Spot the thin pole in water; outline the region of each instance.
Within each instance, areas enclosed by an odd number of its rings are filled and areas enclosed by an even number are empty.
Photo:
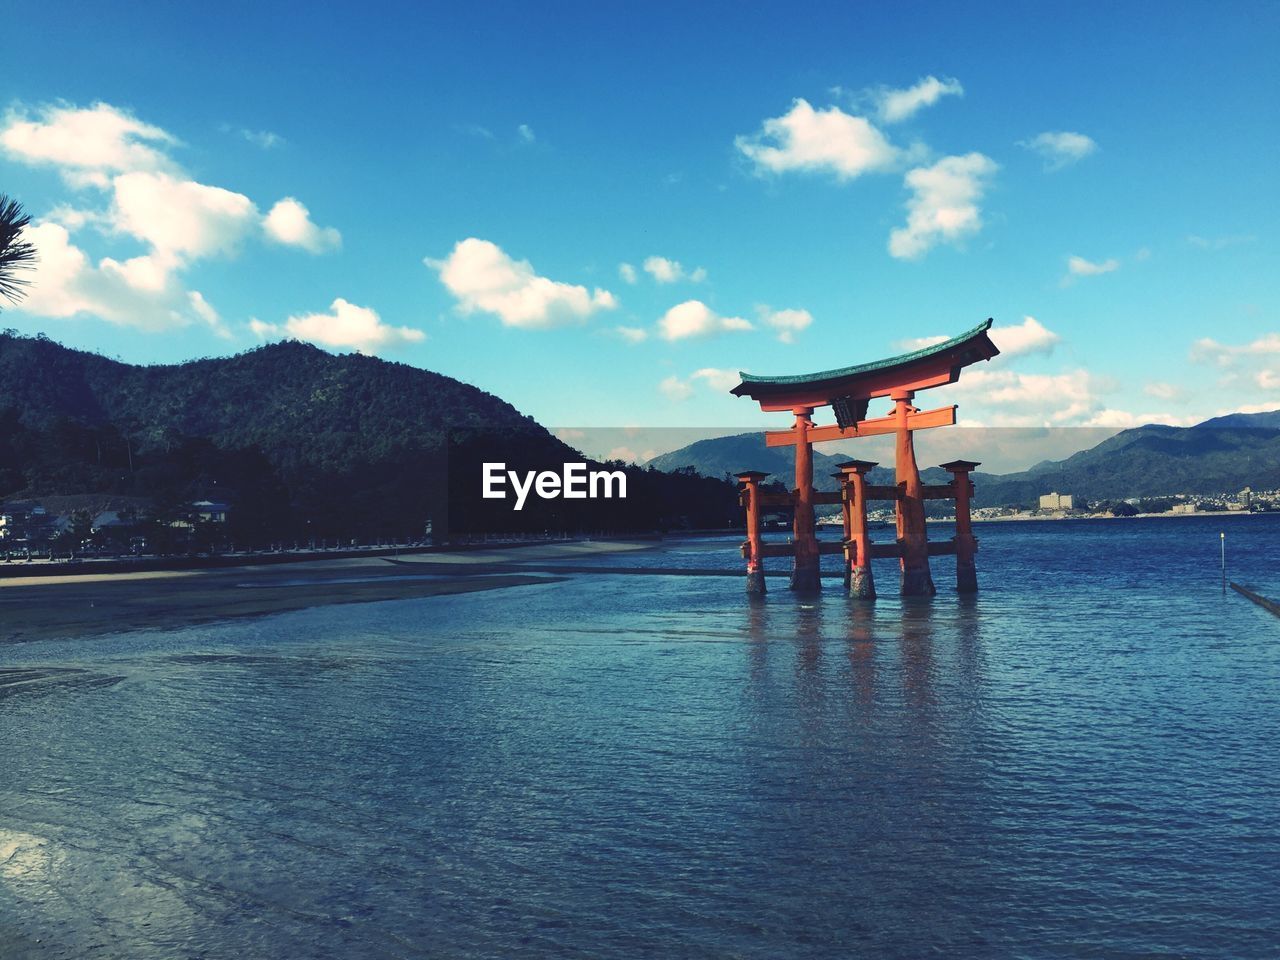
[[[1222,587],[1222,592],[1225,597],[1226,591],[1226,579],[1225,556],[1225,531],[1220,531],[1221,555]]]

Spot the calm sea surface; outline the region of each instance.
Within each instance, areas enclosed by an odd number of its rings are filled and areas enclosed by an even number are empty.
[[[891,563],[876,568],[884,598],[872,605],[848,602],[832,580],[819,600],[799,600],[777,579],[764,603],[748,603],[740,578],[598,576],[468,595],[335,607],[209,626],[0,647],[4,665],[68,669],[67,681],[44,693],[0,698],[0,957],[110,958],[503,957],[1151,957],[1276,958],[1280,947],[1280,620],[1219,586],[1219,530],[1226,530],[1231,577],[1280,597],[1280,517],[992,524],[979,527],[981,595],[958,600],[948,560],[934,561],[941,594],[931,601],[899,601]],[[721,567],[740,563],[731,540],[684,541],[600,564]]]

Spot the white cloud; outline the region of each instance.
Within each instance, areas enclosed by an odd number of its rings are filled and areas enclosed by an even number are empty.
[[[750,321],[740,317],[725,317],[716,313],[700,300],[688,300],[669,309],[658,322],[659,333],[664,339],[672,341],[694,337],[703,337],[722,332],[744,331],[754,329]]]
[[[1120,262],[1114,258],[1099,262],[1092,262],[1081,257],[1073,255],[1069,257],[1067,262],[1069,276],[1090,276],[1103,274],[1116,271],[1120,266]]]
[[[1042,132],[1028,141],[1022,141],[1018,144],[1037,153],[1044,159],[1047,170],[1057,170],[1074,163],[1095,152],[1098,148],[1096,142],[1087,135],[1069,131]]]
[[[113,182],[114,200],[109,216],[112,228],[147,243],[161,260],[174,263],[221,254],[233,253],[241,240],[257,221],[258,212],[251,200],[242,194],[157,172],[132,172],[116,177]]]
[[[1185,398],[1185,390],[1177,385],[1165,382],[1152,382],[1144,386],[1144,393],[1157,399],[1168,401],[1177,401]]]
[[[683,266],[677,261],[658,256],[650,256],[643,262],[643,269],[648,273],[659,283],[672,283],[681,279],[684,274]]]
[[[46,263],[39,293],[26,299],[23,309],[40,316],[65,317],[91,313],[109,322],[156,330],[200,322],[223,334],[222,319],[199,291],[185,289],[177,275],[202,258],[237,254],[243,240],[261,228],[276,239],[313,249],[335,243],[338,233],[311,225],[304,206],[291,198],[281,202],[264,222],[253,200],[240,193],[190,179],[168,152],[180,142],[169,133],[109,104],[99,103],[85,109],[62,104],[25,110],[12,109],[0,124],[0,150],[10,158],[28,164],[54,166],[73,188],[97,188],[91,195],[105,198],[105,207],[59,204],[34,230],[40,238]],[[95,266],[69,234],[89,227],[97,229],[110,241],[123,236],[141,242],[146,250],[123,257],[103,256]]]
[[[647,258],[643,263],[643,269],[652,276],[658,284],[667,284],[686,279],[694,283],[699,283],[705,280],[707,276],[707,270],[701,266],[688,273],[679,261],[655,255]],[[631,277],[635,275],[632,268]]]
[[[287,336],[337,349],[350,348],[365,354],[373,354],[380,350],[423,341],[427,337],[422,331],[402,326],[391,326],[383,322],[375,310],[350,303],[342,298],[336,298],[331,305],[329,312],[290,316],[282,325],[270,324],[256,319],[250,320],[250,329],[261,338],[266,339],[277,336]]]
[[[1208,364],[1224,368],[1231,367],[1239,360],[1280,354],[1280,333],[1268,333],[1250,342],[1240,345],[1225,345],[1211,338],[1198,339],[1192,346],[1189,358],[1194,362]]]
[[[285,143],[285,139],[277,133],[268,130],[256,131],[241,127],[238,132],[242,138],[264,150],[271,150]]]
[[[16,109],[9,111],[0,130],[0,145],[12,158],[31,164],[57,166],[68,181],[76,185],[106,185],[110,174],[144,170],[166,170],[175,168],[164,149],[177,143],[175,138],[160,128],[142,122],[128,112],[100,102],[89,108],[78,108],[68,105],[46,105],[31,113]]]
[[[946,335],[935,335],[922,337],[904,339],[895,342],[895,347],[903,352],[912,352],[926,348],[944,342],[951,338]]]
[[[1021,324],[1005,326],[993,326],[990,332],[990,336],[1005,358],[1036,353],[1051,353],[1055,345],[1061,341],[1061,337],[1047,328],[1032,316],[1026,316]]]
[[[1047,374],[1027,374],[1001,368],[979,368],[965,371],[957,384],[946,389],[971,397],[978,406],[984,422],[997,427],[1080,426],[1100,408],[1099,395],[1114,389],[1114,384],[1083,369]]]
[[[647,340],[648,336],[648,331],[638,327],[622,326],[615,327],[615,332],[630,344],[636,344]]]
[[[1255,381],[1261,389],[1271,391],[1280,390],[1280,371],[1271,369],[1265,369],[1258,372],[1255,376]]]
[[[789,112],[780,117],[766,119],[757,134],[735,138],[735,147],[755,164],[758,172],[780,173],[790,171],[830,172],[842,180],[852,179],[865,172],[889,169],[898,161],[899,153],[876,127],[864,118],[847,114],[835,106],[816,111],[805,99],[796,99]]]
[[[1160,424],[1174,426],[1190,426],[1202,421],[1203,417],[1196,415],[1175,415],[1165,412],[1135,413],[1119,409],[1105,408],[1098,411],[1081,426],[1088,427],[1101,427],[1117,429],[1128,429],[1149,424]]]
[[[659,391],[670,400],[681,401],[688,399],[693,393],[693,387],[673,374],[663,379],[658,386]]]
[[[530,144],[536,142],[536,135],[530,126],[522,123],[517,128],[517,133],[520,139],[523,143]]]
[[[638,279],[637,273],[635,268],[632,264],[624,262],[620,264],[618,269],[619,275],[626,283],[634,285]]]
[[[693,395],[696,383],[700,381],[706,387],[715,393],[726,393],[740,382],[740,372],[733,370],[707,367],[696,370],[688,378],[682,379],[674,375],[668,376],[659,383],[659,390],[672,401],[683,401]]]
[[[701,368],[691,375],[693,380],[701,380],[709,387],[718,392],[728,392],[739,383],[741,379],[739,371],[729,369],[709,368]]]
[[[946,95],[963,96],[963,89],[958,80],[952,79],[939,80],[931,74],[908,89],[889,89],[880,91],[878,95],[880,120],[885,123],[894,123],[907,119],[923,108],[931,105]]]
[[[986,189],[986,181],[999,168],[994,161],[977,152],[961,156],[948,156],[927,167],[919,167],[907,172],[904,184],[914,192],[907,204],[908,216],[907,226],[892,231],[888,247],[892,256],[902,259],[916,259],[922,256],[938,242],[955,242],[978,231],[983,226],[978,203]]]
[[[1237,245],[1250,243],[1256,241],[1257,237],[1253,235],[1238,234],[1207,238],[1196,235],[1188,235],[1186,239],[1189,245],[1206,250],[1218,250]]]
[[[60,224],[45,221],[29,227],[25,234],[37,249],[39,259],[32,274],[32,284],[21,308],[24,312],[48,318],[65,319],[83,315],[96,316],[111,323],[155,332],[201,322],[221,336],[227,331],[214,309],[198,291],[185,291],[169,270],[145,255],[122,263],[105,257],[95,266],[82,249],[71,242],[68,231]]]
[[[458,310],[465,315],[480,311],[497,315],[503,325],[530,329],[545,328],[569,322],[581,322],[600,310],[613,309],[618,304],[613,294],[600,288],[589,291],[583,286],[554,281],[536,274],[529,261],[513,259],[492,242],[475,238],[468,238],[457,243],[448,257],[443,262],[428,258],[423,262],[438,272],[442,283],[458,301]]]
[[[341,245],[341,234],[332,227],[320,228],[311,220],[308,208],[295,198],[286,197],[276,203],[264,219],[263,226],[268,237],[278,243],[285,245],[296,246],[316,254],[338,249]]]
[[[777,339],[784,343],[793,343],[796,335],[810,326],[813,322],[813,318],[809,311],[802,309],[786,309],[775,311],[765,309],[761,311],[763,321],[778,332]]]

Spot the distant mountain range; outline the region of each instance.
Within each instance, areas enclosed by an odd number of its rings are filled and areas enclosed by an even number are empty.
[[[1232,414],[1186,428],[1151,425],[1125,430],[1091,448],[1059,461],[1043,461],[1028,470],[1009,474],[974,473],[977,506],[1035,505],[1040,495],[1057,491],[1093,500],[1160,496],[1176,493],[1209,494],[1236,491],[1248,486],[1258,489],[1280,489],[1280,411],[1251,414]],[[710,476],[721,476],[745,469],[767,470],[789,487],[793,485],[794,455],[791,447],[766,448],[763,433],[749,433],[701,441],[655,458],[650,464],[666,471],[688,466]],[[833,490],[836,482],[828,476],[847,455],[828,456],[815,449],[815,486]],[[950,476],[935,467],[921,472],[927,482],[944,482]],[[892,482],[892,470],[882,466],[872,472],[873,482]]]

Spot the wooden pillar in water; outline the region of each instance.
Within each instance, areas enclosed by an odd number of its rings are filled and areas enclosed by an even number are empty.
[[[849,477],[842,469],[829,475],[839,482],[840,499],[842,526],[842,542],[845,550],[846,562],[848,559],[848,552],[852,528],[852,491]],[[845,589],[849,587],[851,572],[850,565],[847,561],[844,565],[843,576]]]
[[[913,391],[899,391],[890,395],[895,404],[896,430],[896,450],[895,457],[896,479],[903,488],[903,496],[897,502],[898,531],[901,548],[901,580],[900,591],[903,596],[931,596],[937,593],[930,574],[922,485],[914,450],[912,431],[908,424],[908,415],[912,410]]]
[[[820,590],[819,555],[815,528],[812,446],[808,433],[813,428],[812,407],[800,406],[793,409],[795,416],[795,484],[793,526],[794,564],[791,580],[791,590],[807,592]]]
[[[747,562],[747,578],[746,589],[748,594],[761,595],[766,592],[762,552],[760,482],[769,475],[759,471],[749,471],[735,475],[742,486],[740,501],[746,511],[746,540],[742,546],[744,558]]]
[[[971,461],[957,460],[940,465],[953,475],[952,485],[955,492],[955,535],[957,592],[962,594],[976,593],[978,589],[975,558],[978,543],[972,533],[970,503],[972,483],[968,474],[981,464]]]
[[[877,463],[857,460],[840,463],[841,473],[845,477],[846,503],[849,525],[846,541],[846,584],[850,596],[866,599],[875,599],[876,595],[871,565],[871,546],[867,520],[866,475]]]

